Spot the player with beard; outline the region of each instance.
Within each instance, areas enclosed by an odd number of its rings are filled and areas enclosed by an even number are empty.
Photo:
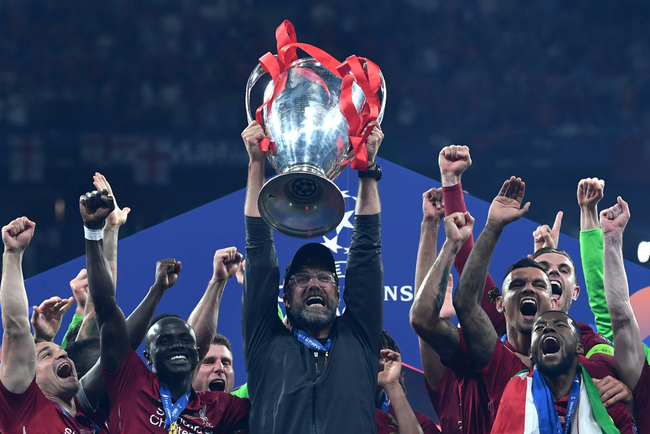
[[[380,214],[381,209],[377,183],[380,173],[374,159],[384,135],[377,123],[370,123],[367,128],[373,128],[366,145],[369,171],[360,173],[353,235],[346,268],[345,312],[336,318],[340,295],[334,259],[329,249],[319,244],[307,244],[298,250],[285,272],[283,298],[292,329],[288,331],[276,314],[280,274],[271,228],[260,218],[257,199],[265,179],[264,174],[265,156],[258,143],[266,136],[261,126],[253,121],[241,134],[250,157],[245,210],[247,235],[242,314],[245,359],[248,377],[248,388],[252,404],[250,423],[251,433],[352,433],[375,434],[377,430],[374,399],[379,367],[379,341],[383,319],[383,270],[381,261]]]
[[[532,363],[528,357],[533,323],[539,312],[557,309],[557,301],[552,295],[551,283],[544,269],[535,261],[525,258],[510,267],[504,279],[502,293],[496,300],[497,309],[505,314],[507,335],[502,342],[481,306],[482,291],[490,261],[498,240],[506,226],[522,217],[528,211],[529,203],[520,209],[526,186],[519,178],[513,177],[505,182],[490,208],[486,225],[471,253],[454,296],[454,304],[469,355],[484,382],[493,408],[497,410],[505,386],[512,376],[523,369],[529,368]],[[616,372],[609,362],[597,358],[587,359],[581,356],[581,361],[592,377],[600,379],[608,375],[615,376]]]
[[[75,397],[80,388],[74,364],[61,347],[51,342],[42,341],[36,342],[31,334],[27,300],[22,271],[23,253],[34,235],[35,223],[22,216],[1,229],[4,246],[2,277],[0,288],[0,303],[2,307],[3,343],[0,382],[0,430],[4,433],[52,433],[75,432],[79,434],[94,434],[108,431],[105,424],[94,421],[82,411]]]
[[[230,343],[228,339],[220,334],[216,334],[213,339],[208,352],[203,359],[193,382],[193,387],[196,392],[213,391],[217,391],[231,393],[233,390],[235,374],[233,368],[233,357]]]
[[[533,326],[530,352],[530,356],[535,366],[532,370],[519,373],[509,381],[504,391],[492,432],[502,434],[541,433],[623,433],[632,434],[636,433],[636,428],[624,404],[620,402],[606,410],[602,403],[597,389],[587,370],[579,361],[579,356],[584,354],[580,330],[576,322],[563,311],[548,311],[538,316]]]
[[[127,323],[115,300],[115,289],[110,267],[102,249],[101,230],[105,219],[114,207],[112,197],[105,191],[88,193],[80,198],[80,211],[85,228],[87,269],[90,294],[95,304],[96,317],[100,330],[100,361],[111,406],[110,424],[112,432],[129,433],[202,433],[208,430],[214,433],[227,432],[246,427],[250,402],[222,392],[205,392],[198,394],[190,387],[200,358],[196,334],[189,324],[176,315],[159,318],[149,329],[145,338],[145,359],[152,368],[150,372],[132,349],[129,341]],[[202,324],[209,332],[209,343],[215,332],[219,300],[228,279],[234,275],[242,256],[232,247],[216,251],[214,262],[214,276],[202,300],[191,315],[206,319]],[[177,279],[177,274],[167,274],[168,279]]]

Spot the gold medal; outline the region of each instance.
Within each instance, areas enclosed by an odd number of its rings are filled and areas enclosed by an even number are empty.
[[[178,434],[180,431],[178,423],[175,420],[170,426],[168,432],[170,434]]]

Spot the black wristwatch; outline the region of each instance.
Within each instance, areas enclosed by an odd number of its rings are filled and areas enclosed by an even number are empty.
[[[381,166],[377,163],[375,162],[372,169],[368,169],[365,171],[358,171],[358,177],[361,178],[369,178],[374,179],[378,181],[381,180],[382,176],[382,171]]]

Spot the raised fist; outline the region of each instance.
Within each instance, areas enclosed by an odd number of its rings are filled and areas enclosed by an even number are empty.
[[[617,204],[600,212],[600,224],[604,235],[611,234],[619,234],[621,236],[630,218],[630,211],[627,203],[619,196],[617,199]]]
[[[368,161],[368,166],[373,164],[378,151],[381,144],[384,138],[384,134],[378,122],[374,121],[367,124],[366,128],[372,128],[372,132],[368,137],[366,142],[366,146]]]
[[[439,164],[441,175],[441,179],[443,186],[450,186],[460,183],[462,174],[467,168],[471,166],[472,162],[470,155],[469,148],[464,145],[451,145],[443,148],[439,154]]]
[[[604,195],[604,191],[605,181],[597,178],[587,178],[581,180],[578,185],[577,194],[578,203],[580,207],[595,208]]]
[[[530,201],[521,207],[523,201],[525,190],[525,183],[519,178],[512,177],[504,182],[500,191],[493,201],[490,207],[486,226],[496,230],[501,230],[507,225],[519,219],[528,212],[530,205]]]
[[[243,257],[239,252],[238,254],[236,247],[228,247],[230,248],[220,249],[215,252],[213,264],[213,278],[219,281],[226,281],[235,275],[239,267]]]
[[[165,291],[171,287],[177,282],[178,276],[182,268],[180,261],[177,261],[173,258],[168,258],[156,262],[156,276],[154,286]]]
[[[80,212],[85,226],[90,229],[102,229],[105,220],[114,209],[115,205],[113,197],[109,195],[107,190],[103,190],[101,191],[95,191],[87,193],[81,196],[79,200]]]
[[[268,138],[260,124],[255,121],[253,121],[245,128],[241,134],[241,136],[245,144],[251,162],[256,161],[263,161],[265,156],[264,152],[260,149],[260,141],[265,138]]]
[[[36,224],[28,219],[27,217],[22,217],[12,221],[12,222],[2,228],[2,238],[5,248],[5,252],[23,253],[30,242],[33,236]]]
[[[423,202],[423,217],[426,219],[431,219],[436,220],[439,222],[445,217],[445,213],[444,206],[442,188],[432,188],[426,192],[422,194]]]
[[[471,235],[473,230],[474,219],[469,212],[456,212],[444,218],[444,224],[446,239],[460,247],[464,244]]]

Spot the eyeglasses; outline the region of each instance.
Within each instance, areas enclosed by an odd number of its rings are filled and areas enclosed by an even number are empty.
[[[336,279],[333,273],[321,271],[316,274],[304,273],[297,273],[293,275],[290,279],[290,281],[293,281],[298,287],[303,288],[309,285],[313,278],[315,277],[318,284],[321,288],[325,285],[331,285],[335,283]]]

